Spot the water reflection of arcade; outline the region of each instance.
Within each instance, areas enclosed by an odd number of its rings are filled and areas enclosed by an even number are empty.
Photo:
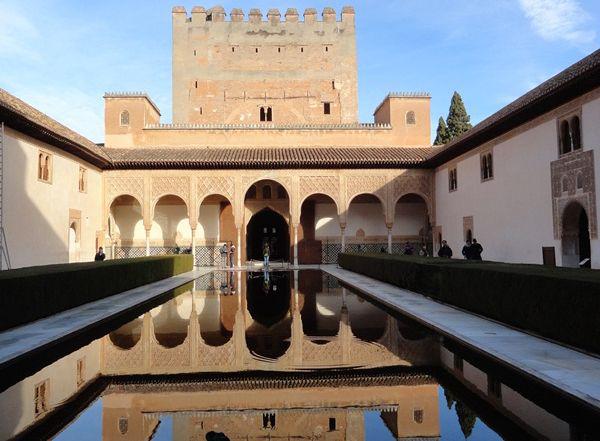
[[[317,368],[430,364],[435,357],[435,342],[426,334],[419,336],[402,336],[402,323],[363,299],[339,286],[336,280],[321,272],[304,270],[299,272],[242,273],[238,272],[217,272],[197,281],[193,289],[182,294],[110,334],[103,342],[106,356],[102,358],[107,373],[166,373],[268,369],[290,370],[306,368]]]

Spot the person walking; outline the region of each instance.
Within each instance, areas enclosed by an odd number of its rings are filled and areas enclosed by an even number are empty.
[[[427,248],[425,244],[424,243],[421,247],[421,249],[419,251],[419,256],[424,257],[428,257],[428,253]]]
[[[234,267],[234,263],[235,255],[236,248],[232,241],[231,243],[230,241],[229,252],[230,267],[232,268]]]
[[[98,250],[99,251],[95,254],[94,261],[104,261],[106,257],[103,251],[103,247],[99,247]]]
[[[445,258],[451,258],[453,254],[452,250],[448,245],[446,240],[442,240],[440,249],[439,249],[438,253],[438,257]]]
[[[471,240],[467,240],[465,244],[462,249],[462,254],[465,259],[470,260],[472,259],[472,245]]]
[[[221,265],[222,268],[226,268],[228,265],[228,247],[227,242],[224,242],[221,248],[220,247]]]
[[[481,255],[483,251],[483,247],[479,244],[475,238],[472,239],[471,252],[471,258],[474,260],[482,260],[482,259]]]
[[[269,267],[270,249],[269,244],[266,240],[263,244],[263,264],[264,268],[268,268]]]

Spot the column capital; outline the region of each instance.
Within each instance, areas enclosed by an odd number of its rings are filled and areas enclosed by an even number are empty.
[[[386,226],[388,230],[392,230],[393,226],[393,222],[389,223],[391,222],[386,222]]]
[[[346,227],[346,223],[344,222],[340,222],[340,224],[339,224],[341,229],[344,230]]]

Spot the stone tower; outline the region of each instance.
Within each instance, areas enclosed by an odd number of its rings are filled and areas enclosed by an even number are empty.
[[[297,11],[290,7],[282,18],[278,9],[269,9],[265,21],[260,10],[251,9],[246,17],[242,10],[233,8],[227,21],[225,10],[219,5],[208,10],[196,5],[188,16],[184,7],[173,7],[173,123],[253,125],[251,124],[334,124],[358,122],[357,74],[354,11],[352,7],[344,7],[339,22],[333,8],[324,8],[320,20],[315,9],[305,9],[302,21]]]

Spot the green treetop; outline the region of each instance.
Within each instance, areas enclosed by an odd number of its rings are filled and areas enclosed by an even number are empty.
[[[446,122],[450,140],[455,138],[473,127],[470,122],[470,117],[467,113],[462,99],[459,93],[455,91],[452,97],[448,116]]]
[[[447,126],[445,121],[443,117],[440,117],[439,120],[434,145],[440,145],[444,144],[449,141],[449,135]]]

